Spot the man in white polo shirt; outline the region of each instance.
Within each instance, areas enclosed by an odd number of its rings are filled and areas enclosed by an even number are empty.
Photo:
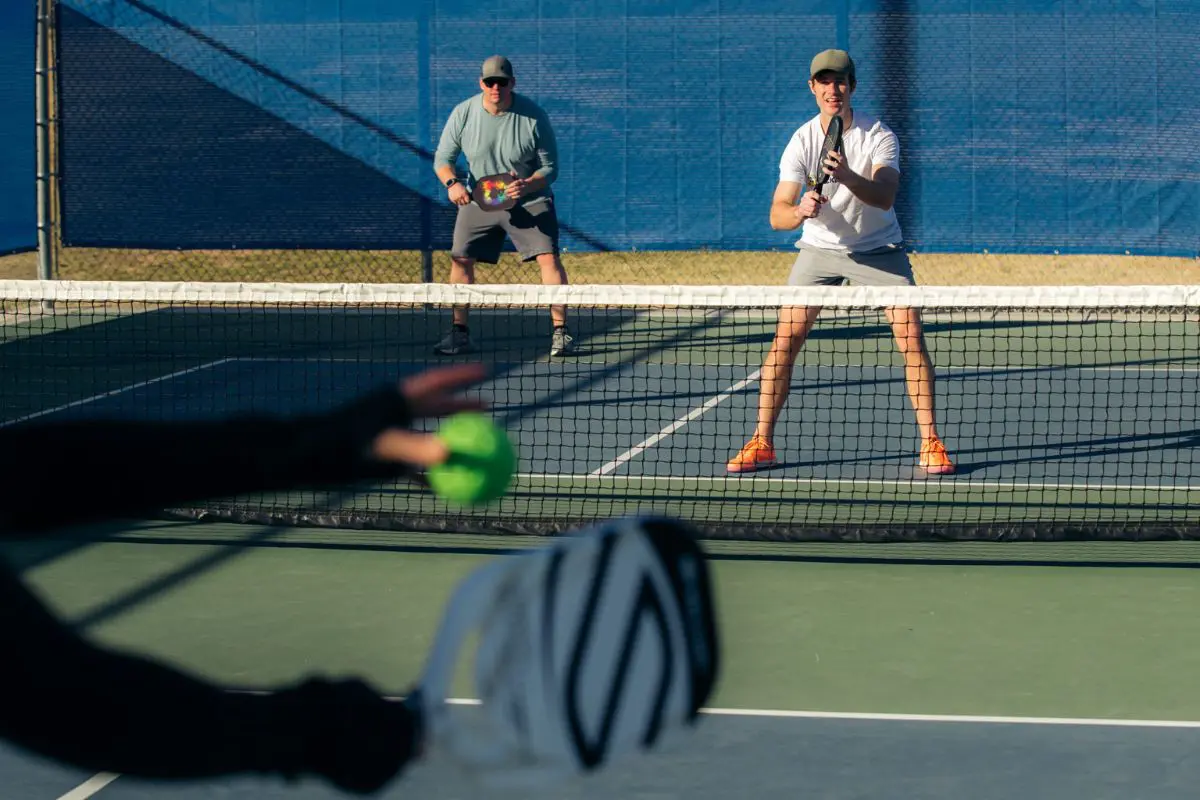
[[[915,282],[893,206],[899,185],[899,143],[893,131],[879,120],[852,108],[851,98],[856,86],[855,65],[845,50],[826,50],[815,56],[810,65],[810,87],[820,113],[798,129],[787,144],[780,162],[780,177],[769,213],[772,229],[793,230],[803,225],[797,256],[787,283],[794,285],[842,285],[848,281],[866,285],[909,285]],[[794,363],[821,309],[817,307],[782,307],[774,340],[762,368],[757,423],[753,437],[726,465],[730,473],[746,473],[776,465],[774,430],[789,393]],[[905,363],[905,379],[922,441],[917,465],[930,474],[951,474],[955,469],[935,426],[934,371],[924,340],[919,312],[916,308],[886,308],[886,313]],[[844,128],[842,153],[831,153],[823,165],[818,163],[825,133],[834,115],[842,117]],[[821,193],[812,189],[821,171],[830,178]]]

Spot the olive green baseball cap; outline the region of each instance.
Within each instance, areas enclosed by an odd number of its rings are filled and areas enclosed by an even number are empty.
[[[853,61],[846,51],[835,49],[828,49],[817,54],[813,59],[810,66],[810,78],[823,71],[832,71],[844,75],[850,79],[855,78],[855,66]]]
[[[505,57],[501,55],[494,55],[487,58],[483,63],[481,67],[481,78],[485,79],[492,78],[513,78],[513,69],[509,60]]]

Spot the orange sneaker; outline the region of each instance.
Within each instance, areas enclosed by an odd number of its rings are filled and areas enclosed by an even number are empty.
[[[948,455],[945,446],[938,438],[934,437],[925,441],[922,446],[919,459],[919,467],[931,474],[950,474],[955,472],[955,466]]]
[[[727,465],[727,471],[733,473],[751,472],[775,466],[777,462],[774,447],[763,437],[755,435]]]

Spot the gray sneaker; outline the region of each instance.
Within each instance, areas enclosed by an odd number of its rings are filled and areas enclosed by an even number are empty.
[[[440,341],[434,348],[434,353],[442,355],[457,355],[470,352],[472,348],[469,333],[457,328],[452,328],[449,334]]]
[[[571,354],[575,349],[574,341],[565,328],[555,328],[552,335],[552,341],[550,353],[552,357]]]

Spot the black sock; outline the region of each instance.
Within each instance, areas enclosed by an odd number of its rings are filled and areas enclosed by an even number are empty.
[[[460,331],[464,333],[468,333],[468,326],[463,324],[453,323],[453,330]]]

